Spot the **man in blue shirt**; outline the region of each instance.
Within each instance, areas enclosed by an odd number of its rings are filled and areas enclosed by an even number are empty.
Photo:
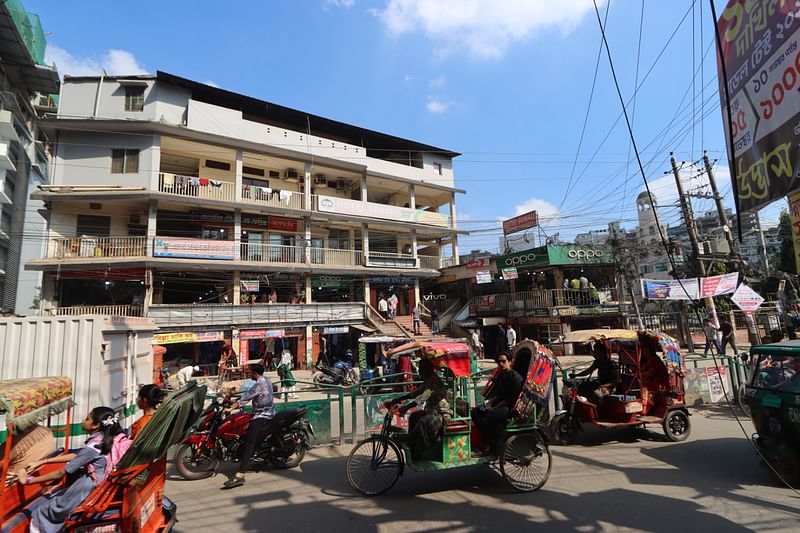
[[[234,477],[225,482],[223,488],[230,488],[241,486],[245,481],[245,472],[250,468],[252,457],[257,445],[268,429],[275,414],[273,388],[271,381],[264,374],[265,368],[259,364],[250,365],[251,378],[256,382],[251,388],[242,394],[238,402],[231,407],[231,409],[237,408],[243,403],[251,401],[253,409],[253,416],[249,425],[242,447],[242,453],[240,466]]]

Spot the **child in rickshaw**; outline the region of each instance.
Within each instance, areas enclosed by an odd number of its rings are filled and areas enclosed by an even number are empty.
[[[419,458],[428,451],[436,448],[436,444],[441,442],[442,428],[451,415],[449,405],[446,399],[446,388],[437,374],[430,360],[424,357],[420,360],[418,371],[423,383],[410,393],[385,403],[386,408],[390,408],[394,405],[409,400],[415,400],[401,407],[401,415],[420,403],[425,402],[422,409],[411,414],[409,421],[409,446],[414,457]]]
[[[505,353],[501,353],[497,358],[498,370],[493,377],[484,393],[486,403],[472,410],[471,415],[473,421],[480,431],[482,445],[478,452],[483,455],[499,450],[506,425],[524,384],[524,379],[517,371],[512,368],[510,357]]]
[[[119,424],[113,410],[108,407],[97,407],[88,413],[82,424],[82,429],[90,435],[84,447],[76,453],[65,454],[39,461],[29,466],[29,471],[33,471],[41,465],[47,463],[67,463],[64,467],[50,473],[39,476],[20,478],[22,484],[35,484],[58,480],[66,476],[67,480],[66,485],[47,495],[47,501],[32,511],[30,531],[34,533],[44,532],[53,533],[62,531],[65,520],[88,496],[104,478],[107,469],[114,466],[107,464],[117,436],[123,434],[123,430]]]

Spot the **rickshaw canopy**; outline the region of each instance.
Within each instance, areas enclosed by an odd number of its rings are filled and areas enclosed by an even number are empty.
[[[23,430],[51,416],[65,411],[73,405],[72,395],[73,389],[71,378],[65,376],[51,377],[28,378],[0,381],[0,415],[5,416],[6,424],[13,424],[16,430]]]
[[[470,377],[471,371],[470,346],[463,342],[432,342],[417,341],[404,344],[389,351],[387,355],[391,357],[398,357],[404,355],[417,354],[430,360],[436,368],[449,368],[455,377]]]

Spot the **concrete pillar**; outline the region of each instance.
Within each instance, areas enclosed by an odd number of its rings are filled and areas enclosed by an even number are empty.
[[[232,289],[232,293],[233,305],[240,305],[241,301],[241,271],[234,271],[233,274]]]
[[[368,200],[368,196],[367,177],[366,173],[364,173],[361,180],[361,201],[363,202],[367,202]]]
[[[305,361],[307,369],[313,365],[313,328],[311,325],[307,325],[305,329]]]
[[[369,305],[370,303],[370,282],[368,277],[364,277],[364,299],[363,301]]]
[[[408,188],[409,199],[409,205],[410,209],[415,210],[416,210],[416,195],[415,186],[414,184],[410,184]]]
[[[305,279],[305,303],[308,304],[312,303],[312,273],[305,273],[304,277]]]
[[[234,257],[236,261],[241,260],[241,232],[242,234],[241,216],[242,214],[240,209],[235,209],[234,212]]]
[[[150,200],[148,208],[147,233],[146,234],[146,255],[152,258],[155,239],[157,232],[157,208],[158,204],[157,200]]]
[[[309,211],[312,210],[312,166],[310,162],[306,162],[304,168],[304,174],[303,178],[304,188],[304,209]]]
[[[312,237],[311,220],[308,216],[304,218],[304,260],[307,264],[311,264],[311,251]]]
[[[349,240],[350,260],[350,264],[356,266],[362,266],[355,261],[355,228],[351,226],[349,229]]]
[[[412,254],[415,260],[415,266],[419,269],[419,262],[417,246],[418,246],[417,238],[416,229],[411,229],[411,248]]]
[[[364,260],[364,264],[366,265],[368,260],[369,252],[369,229],[367,224],[362,224],[362,248]]]
[[[236,203],[241,202],[242,198],[242,188],[243,180],[242,182],[243,170],[243,151],[240,149],[236,151],[235,174],[235,183],[234,196]]]
[[[455,192],[451,197],[449,205],[451,228],[455,229],[457,226],[456,212],[455,201]],[[454,264],[458,264],[459,249],[458,248],[458,236],[455,231],[451,236],[451,241],[452,253]]]
[[[142,306],[143,310],[142,316],[148,316],[149,307],[153,304],[153,296],[154,292],[153,279],[153,271],[149,268],[145,270],[144,285],[144,297]]]
[[[155,191],[159,190],[160,157],[160,147],[161,139],[160,135],[154,135],[149,154],[149,161],[141,161],[142,165],[140,165],[150,169],[150,189]]]
[[[415,277],[414,282],[414,292],[415,300],[416,304],[420,305],[422,303],[420,297],[420,286],[419,279]]]

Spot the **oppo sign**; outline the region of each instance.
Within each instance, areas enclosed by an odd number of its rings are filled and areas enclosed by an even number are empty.
[[[567,252],[568,257],[574,259],[585,259],[600,258],[604,256],[604,251],[600,249],[594,250],[586,250],[580,249],[578,250],[572,249]]]
[[[520,255],[512,257],[507,258],[503,260],[503,266],[510,267],[518,266],[523,265],[534,262],[537,256],[533,253],[527,253],[529,254]]]

